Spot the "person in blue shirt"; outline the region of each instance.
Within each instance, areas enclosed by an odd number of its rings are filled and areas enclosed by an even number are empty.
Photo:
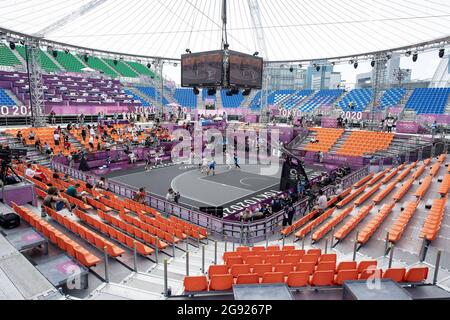
[[[211,171],[212,171],[214,176],[215,174],[215,170],[216,162],[213,158],[209,164],[209,169],[207,173],[208,176]]]

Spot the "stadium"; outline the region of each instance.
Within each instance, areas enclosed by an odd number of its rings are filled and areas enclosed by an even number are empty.
[[[18,1],[4,0],[0,4],[0,300],[161,300],[185,303],[184,315],[199,301],[282,300],[450,300],[450,220],[448,199],[450,187],[450,4],[444,0],[308,1],[276,0],[175,0],[167,1],[73,0]],[[267,309],[251,311],[260,314],[271,312]]]

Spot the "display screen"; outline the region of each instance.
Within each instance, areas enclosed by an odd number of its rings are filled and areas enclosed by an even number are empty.
[[[229,84],[233,86],[248,88],[254,88],[261,89],[262,87],[263,64],[263,60],[262,58],[233,51],[229,51]]]
[[[206,86],[220,86],[222,82],[223,66],[223,55],[222,51],[211,51],[207,52],[185,54],[181,56],[181,81],[182,87],[190,87],[197,86],[201,87]]]

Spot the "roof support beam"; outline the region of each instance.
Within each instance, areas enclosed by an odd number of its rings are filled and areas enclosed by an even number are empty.
[[[261,14],[258,0],[248,0],[248,4],[251,18],[256,37],[256,41],[259,48],[257,51],[259,51],[263,57],[267,60],[269,59],[269,55],[266,44],[265,39],[264,30],[262,26]]]
[[[86,14],[107,1],[108,0],[93,0],[73,11],[64,17],[58,20],[50,25],[39,31],[35,34],[36,36],[43,37],[59,29],[70,22]]]

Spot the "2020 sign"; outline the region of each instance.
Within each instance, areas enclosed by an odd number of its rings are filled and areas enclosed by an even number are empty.
[[[0,115],[5,116],[29,116],[31,115],[31,111],[30,107],[22,105],[23,106],[0,106]]]

